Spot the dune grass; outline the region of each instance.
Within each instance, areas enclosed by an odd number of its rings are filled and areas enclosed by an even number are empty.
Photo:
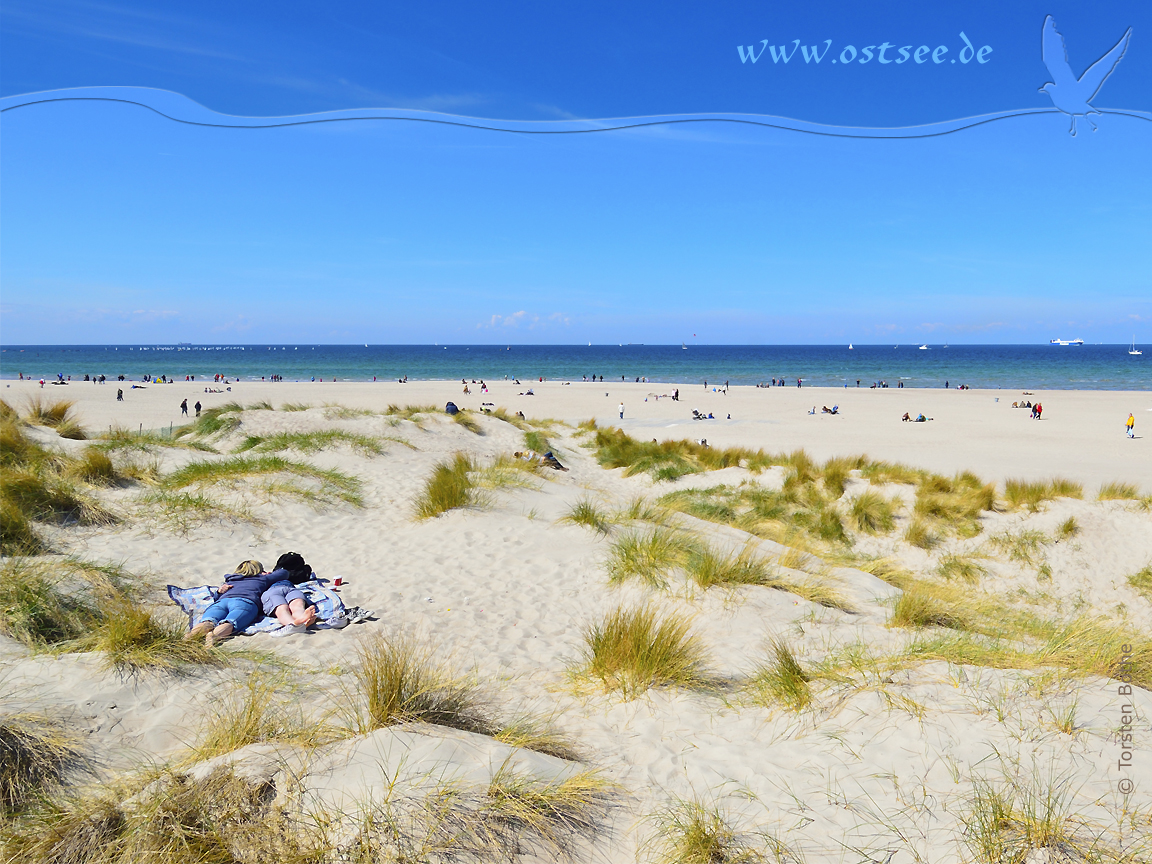
[[[934,531],[927,520],[915,518],[907,525],[902,538],[911,545],[926,550],[930,550],[941,544],[942,538]]]
[[[53,428],[61,437],[76,440],[86,440],[87,434],[73,412],[74,402],[69,400],[59,400],[51,402],[43,399],[38,394],[27,399],[22,418],[29,424]]]
[[[575,838],[595,835],[616,791],[616,786],[594,770],[585,770],[561,779],[545,780],[512,769],[506,764],[495,773],[487,789],[487,814],[504,828],[519,834],[526,834],[540,841],[553,853],[566,857]]]
[[[554,447],[545,434],[537,430],[530,430],[525,432],[523,438],[525,447],[530,450],[540,454],[553,451]]]
[[[304,463],[291,461],[279,456],[264,455],[251,457],[235,456],[215,461],[198,461],[187,464],[163,478],[161,487],[167,491],[176,491],[194,486],[202,488],[216,484],[229,484],[236,488],[249,483],[253,477],[282,475],[292,478],[292,482],[279,481],[273,486],[264,487],[271,493],[295,497],[314,503],[328,503],[340,501],[357,506],[364,506],[360,493],[361,484],[358,479],[334,469],[323,469]],[[299,485],[300,480],[312,485]]]
[[[705,590],[719,586],[729,587],[753,585],[770,586],[776,583],[768,561],[757,553],[755,543],[750,543],[737,552],[728,552],[711,546],[698,544],[689,550],[684,566],[685,571],[697,586]]]
[[[25,554],[46,550],[48,545],[34,523],[75,524],[108,524],[116,520],[112,512],[93,495],[91,489],[121,479],[105,455],[90,449],[78,457],[44,447],[27,436],[17,419],[0,420],[0,552],[7,554]]]
[[[126,673],[180,671],[192,666],[216,666],[225,662],[219,651],[208,650],[202,643],[183,640],[187,627],[182,622],[120,597],[104,605],[102,621],[74,642],[67,645],[68,649],[101,652],[107,666]]]
[[[307,747],[322,744],[336,736],[323,722],[307,718],[302,709],[302,702],[291,693],[291,688],[283,672],[257,667],[248,673],[243,683],[223,697],[215,693],[200,734],[199,742],[193,750],[192,760],[201,761],[257,743],[286,742]]]
[[[610,515],[596,504],[591,498],[581,497],[559,521],[574,524],[583,525],[592,529],[601,534],[605,535],[609,532],[612,520]]]
[[[616,539],[610,546],[607,566],[610,584],[618,584],[631,579],[638,579],[654,587],[662,588],[667,586],[667,577],[672,570],[687,565],[690,554],[700,546],[693,537],[685,532],[660,526],[656,526],[646,531],[631,531]]]
[[[283,412],[301,412],[309,410],[314,406],[307,403],[285,403],[281,405],[279,410]]]
[[[451,460],[437,463],[415,503],[415,511],[418,518],[423,519],[433,518],[451,510],[475,505],[478,501],[477,484],[472,474],[476,469],[475,463],[465,453],[456,453]]]
[[[77,639],[89,633],[105,619],[102,600],[118,591],[116,586],[97,570],[94,576],[88,566],[74,559],[47,560],[15,557],[9,557],[0,562],[0,633],[36,650]]]
[[[1015,533],[1008,532],[995,536],[990,539],[992,546],[1004,553],[1010,561],[1018,562],[1022,564],[1034,564],[1037,557],[1041,554],[1043,547],[1049,543],[1050,539],[1044,533],[1034,529],[1025,529]]]
[[[634,699],[653,687],[672,686],[694,689],[710,688],[715,682],[707,670],[707,653],[699,637],[691,633],[689,620],[673,613],[662,615],[652,605],[631,609],[619,607],[584,630],[585,647],[583,663],[576,671],[577,676],[597,680],[607,691],[618,690],[628,699]]]
[[[1098,491],[1097,496],[1097,500],[1103,501],[1108,500],[1140,500],[1140,492],[1138,487],[1132,483],[1121,481],[1114,481],[1102,485]]]
[[[1005,498],[1012,509],[1026,508],[1031,512],[1036,512],[1044,502],[1063,497],[1079,499],[1083,497],[1083,485],[1064,478],[1053,478],[1047,481],[1028,481],[1016,479],[1005,480]]]
[[[1128,575],[1126,578],[1127,583],[1146,597],[1152,598],[1152,563],[1150,563],[1134,573]]]
[[[509,745],[542,753],[569,761],[579,761],[580,755],[570,736],[558,730],[545,720],[530,714],[519,714],[509,719],[501,721],[489,733],[496,740]]]
[[[139,498],[138,502],[150,519],[154,519],[185,536],[194,528],[209,521],[218,520],[223,522],[260,524],[260,520],[252,509],[247,506],[228,504],[203,492],[173,492],[161,489],[147,493]]]
[[[62,796],[47,801],[2,834],[8,860],[60,864],[234,864],[254,862],[281,864],[320,864],[331,852],[323,826],[318,824],[306,833],[290,825],[285,815],[272,807],[271,789],[236,776],[231,769],[220,769],[199,780],[168,769],[153,770],[82,795]]]
[[[654,844],[656,848],[656,861],[660,864],[758,864],[766,859],[731,827],[726,817],[715,804],[706,803],[698,798],[676,800],[653,816],[657,831]]]
[[[383,454],[383,441],[400,443],[413,449],[410,443],[402,439],[390,436],[378,437],[349,432],[337,429],[328,429],[312,432],[283,432],[265,436],[247,436],[243,442],[234,449],[236,453],[251,451],[259,453],[276,453],[288,450],[311,454],[341,446],[347,446],[359,455],[370,457]]]
[[[465,409],[459,409],[456,414],[450,415],[454,422],[476,435],[483,435],[483,429],[481,425],[469,411]]]
[[[16,815],[35,799],[50,793],[58,788],[69,774],[88,767],[82,738],[54,718],[35,713],[15,712],[0,714],[0,824]]]
[[[936,574],[947,580],[959,579],[969,584],[976,584],[983,576],[987,575],[987,570],[974,557],[956,554],[941,555],[936,568]]]
[[[1017,763],[1009,767],[1002,764],[999,777],[977,776],[966,810],[962,815],[964,826],[963,839],[977,864],[1000,864],[1034,859],[1039,851],[1051,860],[1124,864],[1145,860],[1142,853],[1149,851],[1147,842],[1139,843],[1144,849],[1122,848],[1114,830],[1104,826],[1095,826],[1082,816],[1072,811],[1077,785],[1070,774],[1056,772],[1054,765],[1045,770],[1034,763],[1026,769]]]
[[[191,449],[211,453],[218,452],[213,446],[201,441],[176,437],[174,432],[172,437],[151,430],[139,431],[113,425],[107,432],[103,432],[93,440],[93,447],[104,451],[133,450],[147,452],[155,448],[170,448]]]
[[[857,531],[871,535],[888,533],[894,528],[896,505],[875,491],[868,489],[855,496],[848,507],[848,516],[852,527]]]
[[[412,636],[382,634],[363,641],[357,649],[358,664],[353,671],[366,711],[359,723],[361,732],[407,722],[422,722],[486,735],[499,730],[489,708],[482,702],[474,683],[454,673],[437,658],[433,648]]]
[[[231,401],[223,405],[203,409],[200,416],[190,423],[175,429],[171,437],[178,439],[190,436],[202,438],[221,437],[240,428],[242,421],[241,415],[245,408],[239,402]]]
[[[502,453],[485,466],[475,462],[466,453],[458,452],[449,460],[436,463],[414,505],[415,516],[419,519],[433,518],[454,509],[491,504],[489,491],[514,487],[530,487],[537,476],[537,467],[526,461]]]
[[[809,705],[812,699],[810,684],[811,676],[805,672],[788,645],[781,640],[773,640],[768,661],[757,668],[746,685],[754,703],[769,706],[780,704],[798,712]]]

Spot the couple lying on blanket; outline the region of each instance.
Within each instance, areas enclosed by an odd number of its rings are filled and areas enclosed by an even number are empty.
[[[224,582],[216,591],[217,599],[203,611],[199,620],[183,638],[190,640],[206,637],[206,646],[211,647],[239,632],[243,632],[265,615],[273,617],[283,626],[301,633],[318,620],[315,607],[306,603],[305,594],[298,586],[312,577],[312,569],[298,553],[284,553],[272,571],[266,571],[260,561],[250,560],[241,563],[234,574],[226,576]]]

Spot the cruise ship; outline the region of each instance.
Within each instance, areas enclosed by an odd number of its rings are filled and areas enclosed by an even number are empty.
[[[1066,340],[1058,339],[1052,339],[1049,344],[1066,346],[1071,345],[1077,345],[1081,346],[1085,343],[1083,339]]]

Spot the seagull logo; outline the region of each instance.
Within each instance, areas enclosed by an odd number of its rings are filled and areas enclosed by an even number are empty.
[[[1077,79],[1071,69],[1063,36],[1058,31],[1053,17],[1049,14],[1044,21],[1042,33],[1042,53],[1043,61],[1055,81],[1044,84],[1039,90],[1048,94],[1056,108],[1072,118],[1070,133],[1075,137],[1077,117],[1083,117],[1092,127],[1094,132],[1097,128],[1088,115],[1100,113],[1090,103],[1124,55],[1128,45],[1131,33],[1131,26],[1112,49],[1094,63]]]

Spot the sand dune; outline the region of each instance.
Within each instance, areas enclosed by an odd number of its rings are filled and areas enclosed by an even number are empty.
[[[333,733],[315,746],[270,740],[195,765],[206,722],[254,676],[274,676],[260,655],[238,656],[224,667],[128,676],[106,666],[98,653],[45,653],[0,636],[0,678],[7,711],[47,712],[81,733],[104,781],[159,762],[196,781],[225,763],[241,766],[252,784],[273,784],[278,809],[297,820],[327,814],[332,844],[346,850],[371,801],[399,806],[411,832],[432,830],[417,815],[431,791],[453,788],[482,831],[504,832],[512,822],[493,820],[493,778],[506,768],[546,788],[589,769],[605,782],[588,814],[596,828],[557,839],[525,832],[521,860],[651,861],[677,833],[668,809],[695,799],[724,816],[734,840],[771,861],[981,861],[974,817],[988,788],[1013,796],[1016,816],[1000,826],[1006,844],[1038,845],[1024,818],[1029,802],[1059,792],[1051,820],[1084,849],[1139,857],[1150,852],[1152,768],[1138,753],[1151,745],[1152,695],[1064,658],[1058,641],[1021,642],[1013,620],[1108,628],[1147,647],[1152,602],[1126,578],[1152,563],[1152,512],[1139,501],[1093,501],[1099,484],[1120,479],[1152,492],[1147,439],[1124,439],[1123,418],[1148,409],[1148,393],[1035,393],[1046,409],[1039,424],[1009,406],[1019,393],[732,388],[729,395],[682,387],[680,402],[655,398],[667,385],[489,382],[491,393],[461,396],[459,384],[252,384],[218,395],[184,382],[129,392],[118,405],[113,384],[50,388],[45,397],[74,399],[88,429],[179,427],[178,402],[311,403],[309,411],[245,410],[225,436],[205,438],[220,454],[158,446],[114,458],[153,461],[160,477],[196,461],[219,462],[249,437],[337,430],[378,440],[375,456],[340,441],[315,453],[284,450],[277,455],[358,478],[362,503],[302,500],[250,477],[233,487],[205,484],[203,493],[252,517],[214,516],[181,524],[157,504],[139,503],[150,487],[132,484],[97,492],[123,520],[114,525],[41,527],[56,549],[94,562],[116,562],[135,575],[162,614],[177,614],[162,595],[162,586],[214,584],[246,557],[270,563],[284,550],[300,550],[323,577],[342,576],[345,603],[375,610],[375,620],[338,630],[233,639],[228,649],[255,649],[285,665],[283,698],[302,710],[312,728],[346,729],[363,696],[354,675],[359,649],[379,635],[407,634],[469,682],[499,724],[526,713],[546,720],[570,742],[576,761],[524,750],[485,735],[419,723]],[[698,510],[615,521],[605,533],[563,520],[580,500],[608,513],[679,491],[700,497],[715,488],[779,494],[791,469],[732,467],[662,482],[602,466],[577,422],[593,417],[642,441],[705,437],[713,448],[739,445],[779,452],[803,447],[818,461],[855,452],[948,474],[969,469],[991,483],[1062,476],[1084,485],[1084,496],[980,513],[974,525],[955,530],[940,522],[940,545],[925,550],[902,539],[916,516],[916,486],[870,482],[856,469],[823,507],[844,520],[855,497],[873,490],[901,500],[892,529],[872,535],[848,526],[848,542],[822,540],[806,528],[780,534]],[[631,699],[580,673],[587,630],[615,608],[644,606],[685,617],[706,651],[707,688],[655,687]],[[567,422],[538,427],[569,472],[543,469],[485,491],[482,503],[419,521],[413,508],[436,464],[464,451],[481,466],[526,447],[522,429],[478,413],[483,402]],[[614,543],[655,530],[764,561],[776,584],[701,588],[677,562],[654,585],[637,578],[609,584]],[[889,625],[901,596],[937,589],[984,605],[980,621],[914,629]],[[810,678],[810,701],[798,711],[755,677],[772,663],[774,641],[788,646]],[[1019,662],[908,651],[914,644],[962,637],[993,645],[998,613]],[[443,404],[449,400],[472,410],[480,435],[438,412],[404,420],[381,413],[388,404]],[[1121,708],[1132,705],[1135,761],[1122,767]],[[38,428],[29,435],[70,452],[86,447]],[[1039,849],[1008,860],[1085,860]],[[14,381],[4,398],[16,408],[33,389]],[[684,418],[692,407],[734,419],[696,422]],[[805,414],[813,404],[839,403],[839,416]],[[935,417],[931,424],[900,423],[904,410]],[[948,559],[969,564],[969,572],[940,575]],[[493,839],[491,861],[513,853]]]

